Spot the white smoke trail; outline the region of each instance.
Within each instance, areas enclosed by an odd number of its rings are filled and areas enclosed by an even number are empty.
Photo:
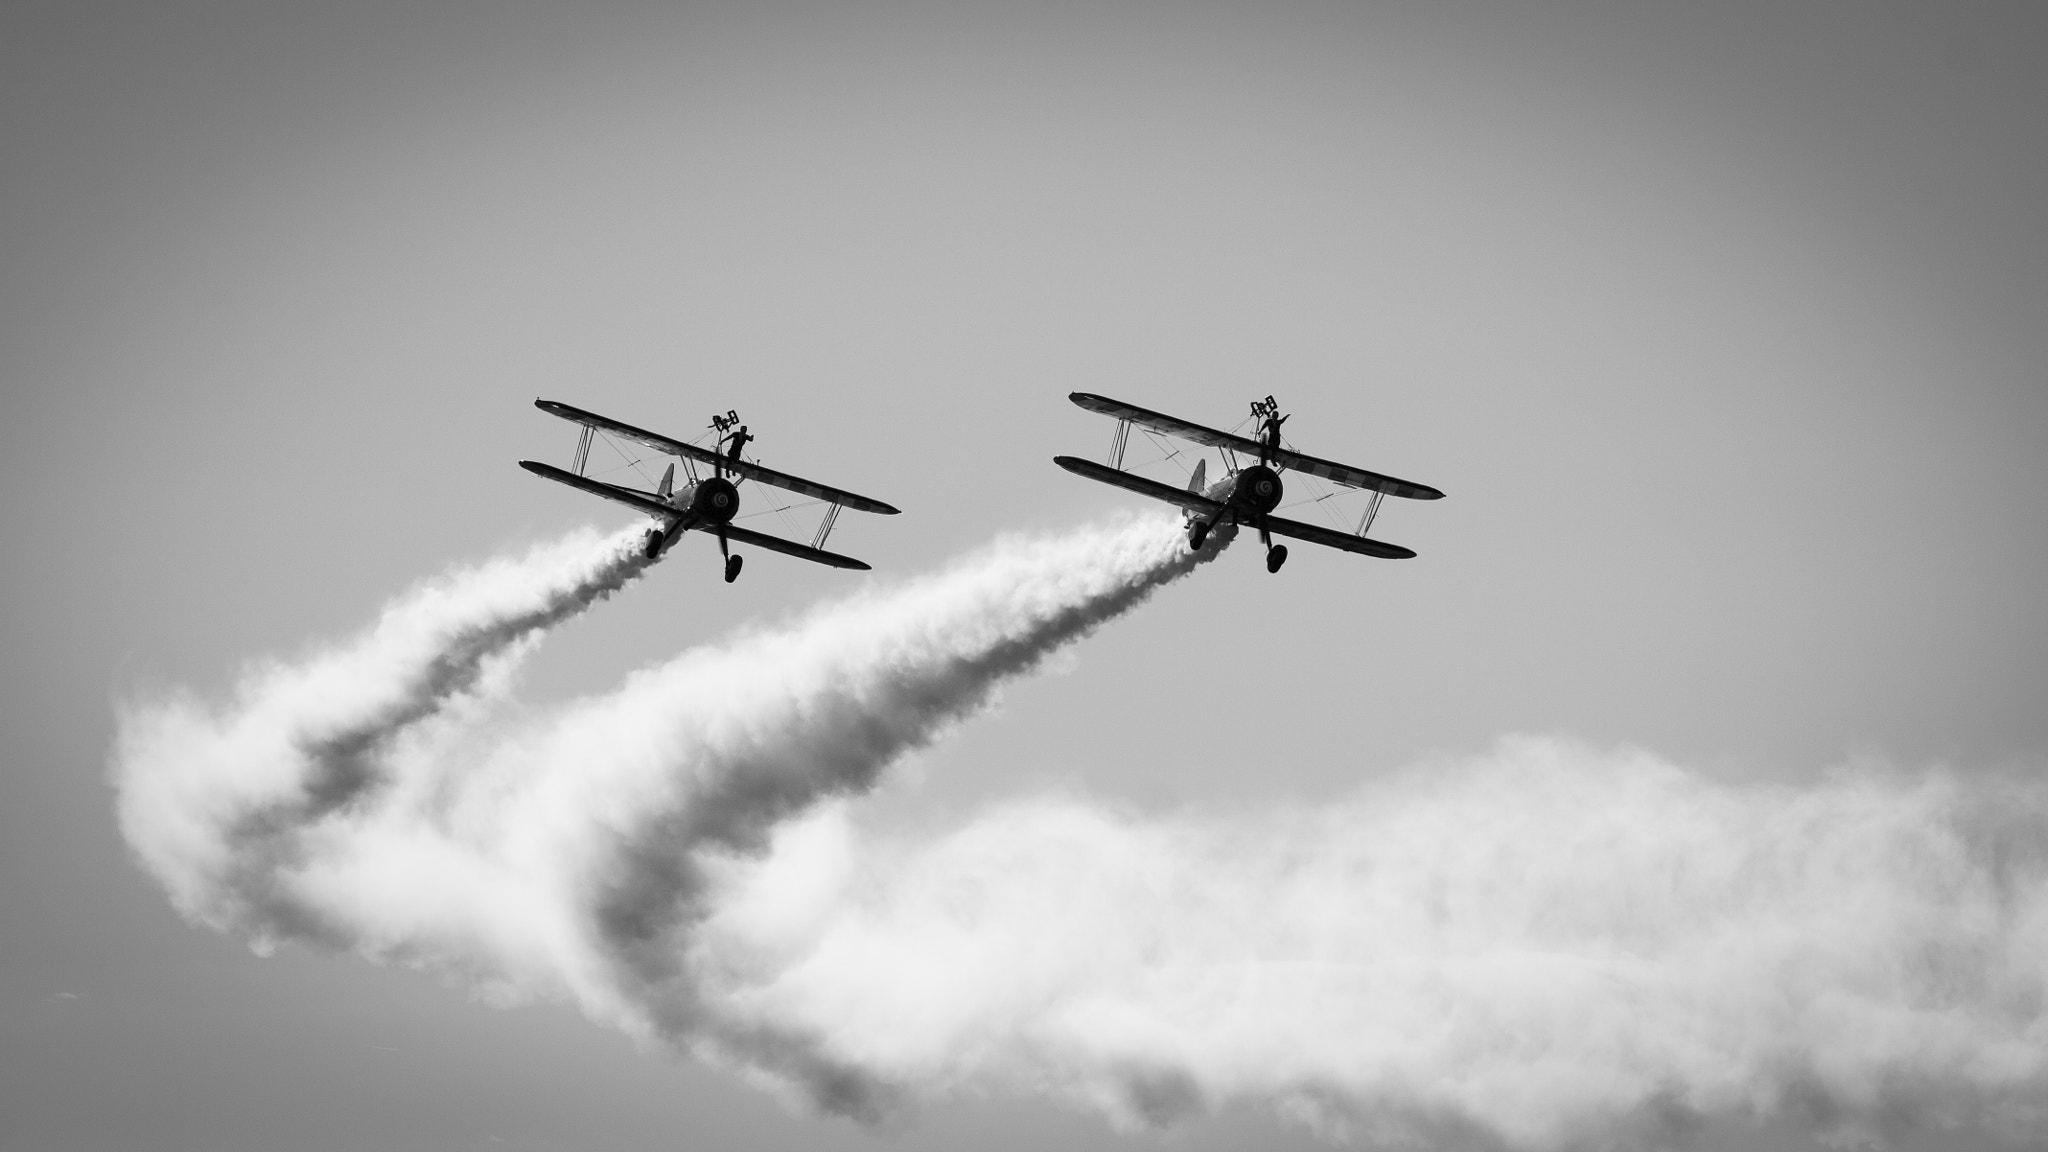
[[[634,548],[638,531],[601,536],[586,529],[519,558],[456,571],[388,606],[375,627],[348,646],[290,665],[272,663],[245,673],[234,706],[219,714],[185,694],[124,707],[114,757],[123,835],[187,917],[214,927],[268,936],[319,936],[319,910],[290,899],[274,880],[303,849],[305,833],[392,784],[388,758],[394,744],[462,698],[480,691],[494,670],[507,670],[540,633],[608,596],[644,571],[648,564]]]
[[[835,804],[782,828],[770,855],[730,865],[699,945],[721,962],[713,992],[726,1010],[808,1038],[825,1059],[928,1092],[967,1088],[1052,1093],[1148,1124],[1230,1103],[1253,1103],[1369,1143],[1536,1148],[1660,1144],[1707,1114],[1793,1114],[1833,1137],[1870,1142],[1913,1126],[1973,1124],[2037,1146],[2048,1125],[2048,790],[2039,784],[1845,770],[1808,787],[1738,787],[1706,780],[1638,751],[1602,752],[1558,740],[1513,739],[1488,756],[1396,773],[1328,806],[1143,819],[1072,798],[1011,803],[936,836],[864,832],[855,809]]]
[[[998,685],[1217,554],[1230,533],[1190,554],[1171,518],[1040,541],[1008,543],[937,577],[830,605],[790,627],[695,651],[633,677],[617,692],[522,724],[481,707],[486,663],[640,570],[615,541],[593,552],[589,540],[464,575],[403,601],[354,646],[250,677],[234,706],[218,714],[183,696],[125,709],[113,762],[124,834],[188,918],[267,941],[296,939],[458,972],[503,993],[569,994],[594,1015],[642,1035],[694,1046],[783,1076],[835,1108],[868,1113],[881,1089],[856,1069],[824,1066],[806,1043],[762,1027],[728,1028],[700,1004],[689,933],[704,913],[703,851],[758,851],[774,825],[828,797],[869,789],[887,765],[989,702]]]
[[[861,1117],[950,1090],[1049,1093],[1142,1124],[1249,1101],[1340,1134],[1466,1147],[1657,1141],[1700,1113],[1791,1113],[1842,1136],[1880,1136],[1902,1125],[1965,1123],[2038,1139],[2048,1121],[2048,787],[1849,770],[1807,787],[1731,787],[1645,756],[1525,739],[1478,759],[1403,772],[1318,808],[1139,818],[1076,799],[1019,802],[923,837],[863,827],[858,800],[894,761],[987,705],[1002,683],[1199,563],[1162,521],[1003,546],[927,580],[862,596],[635,674],[615,692],[538,715],[440,705],[384,728],[338,772],[303,754],[301,732],[358,731],[321,708],[310,668],[345,667],[372,679],[400,663],[351,650],[257,679],[224,715],[175,700],[128,712],[116,758],[125,832],[190,917],[265,939],[299,939],[446,972],[508,997],[564,997],[603,1022],[719,1060],[828,1109]],[[418,697],[370,683],[350,689],[370,702]],[[469,677],[467,701],[503,679]]]

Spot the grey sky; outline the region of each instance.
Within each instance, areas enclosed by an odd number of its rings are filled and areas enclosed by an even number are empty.
[[[290,950],[269,959],[180,923],[119,845],[103,773],[116,695],[150,684],[223,691],[243,662],[356,630],[388,595],[450,563],[617,514],[514,470],[516,458],[565,459],[573,434],[529,406],[541,394],[687,436],[728,406],[748,417],[764,460],[895,502],[903,517],[844,520],[835,540],[889,577],[923,570],[1004,530],[1061,528],[1133,501],[1056,471],[1054,453],[1100,454],[1109,428],[1063,401],[1081,388],[1223,424],[1274,392],[1302,448],[1443,487],[1447,501],[1388,508],[1376,534],[1422,553],[1397,565],[1300,549],[1280,578],[1232,555],[1085,645],[1070,673],[1027,681],[879,801],[916,815],[1057,786],[1157,809],[1331,795],[1366,775],[1524,730],[1643,745],[1706,773],[1799,780],[1857,754],[1915,767],[2037,768],[2047,747],[2048,247],[2048,17],[2027,4],[1411,5],[15,5],[0,12],[0,463],[6,536],[0,831],[0,1145],[9,1148],[633,1148],[672,1143],[874,1146],[872,1135],[791,1114],[721,1073],[663,1060],[554,1007],[497,1012],[420,977]],[[524,689],[535,700],[604,688],[640,664],[850,586],[845,575],[762,557],[730,588],[687,542],[641,586],[551,640]],[[887,1143],[1152,1144],[1028,1100],[948,1104]],[[1308,1136],[1233,1113],[1171,1139],[1209,1148]],[[1190,688],[1224,692],[1245,714],[1213,726],[1184,705]],[[1730,1147],[1795,1137],[1728,1124],[1707,1134]]]

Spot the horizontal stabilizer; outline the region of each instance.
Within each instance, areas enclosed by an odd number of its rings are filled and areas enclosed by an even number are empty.
[[[1079,407],[1186,440],[1260,459],[1264,448],[1259,442],[1095,394],[1075,392],[1068,398]],[[1441,499],[1445,493],[1435,488],[1281,448],[1270,455],[1275,466],[1322,477],[1342,485],[1413,499]]]
[[[882,502],[743,460],[735,461],[715,451],[680,441],[556,401],[536,399],[535,406],[555,416],[637,442],[661,453],[686,458],[769,485],[861,511],[882,514],[899,514],[899,509]]]

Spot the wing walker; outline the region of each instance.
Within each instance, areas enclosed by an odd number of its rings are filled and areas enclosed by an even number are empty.
[[[1054,463],[1073,473],[1179,506],[1184,510],[1190,548],[1199,551],[1210,532],[1223,521],[1255,528],[1265,548],[1268,572],[1277,572],[1287,558],[1288,548],[1271,540],[1277,535],[1384,559],[1413,558],[1413,550],[1365,537],[1386,495],[1423,500],[1441,499],[1444,493],[1435,488],[1304,454],[1282,445],[1281,427],[1287,419],[1271,396],[1251,403],[1252,417],[1260,432],[1257,441],[1091,393],[1074,392],[1068,399],[1083,409],[1113,417],[1118,421],[1107,465],[1062,454]],[[1186,490],[1123,470],[1125,448],[1132,425],[1220,450],[1226,475],[1212,484],[1205,483],[1206,459],[1197,462]],[[1373,493],[1355,532],[1334,530],[1274,515],[1285,489],[1280,473],[1288,469]]]
[[[731,551],[732,543],[746,544],[838,568],[868,570],[870,564],[823,548],[842,508],[894,516],[900,511],[889,504],[779,471],[745,459],[741,452],[752,437],[733,411],[713,416],[710,428],[717,436],[713,447],[688,443],[555,401],[536,399],[535,405],[543,411],[582,426],[570,470],[524,459],[519,466],[540,476],[642,511],[657,522],[645,535],[644,556],[657,560],[687,530],[714,534],[724,561],[724,579],[729,583],[738,578],[743,557]],[[808,545],[733,525],[740,506],[739,483],[746,480],[794,492],[829,505],[812,541]],[[654,492],[604,482],[586,475],[593,438],[600,433],[639,443],[661,454],[678,457],[685,471],[685,484],[675,487],[676,461],[669,464]]]

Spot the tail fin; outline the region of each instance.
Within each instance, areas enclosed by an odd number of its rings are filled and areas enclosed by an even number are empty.
[[[1206,495],[1205,485],[1206,458],[1198,458],[1189,480],[1187,491],[1200,495]],[[1183,509],[1184,520],[1191,525],[1202,518],[1202,514],[1192,509]]]
[[[659,484],[656,495],[661,498],[665,499],[671,495],[675,466],[672,461],[668,466]]]

